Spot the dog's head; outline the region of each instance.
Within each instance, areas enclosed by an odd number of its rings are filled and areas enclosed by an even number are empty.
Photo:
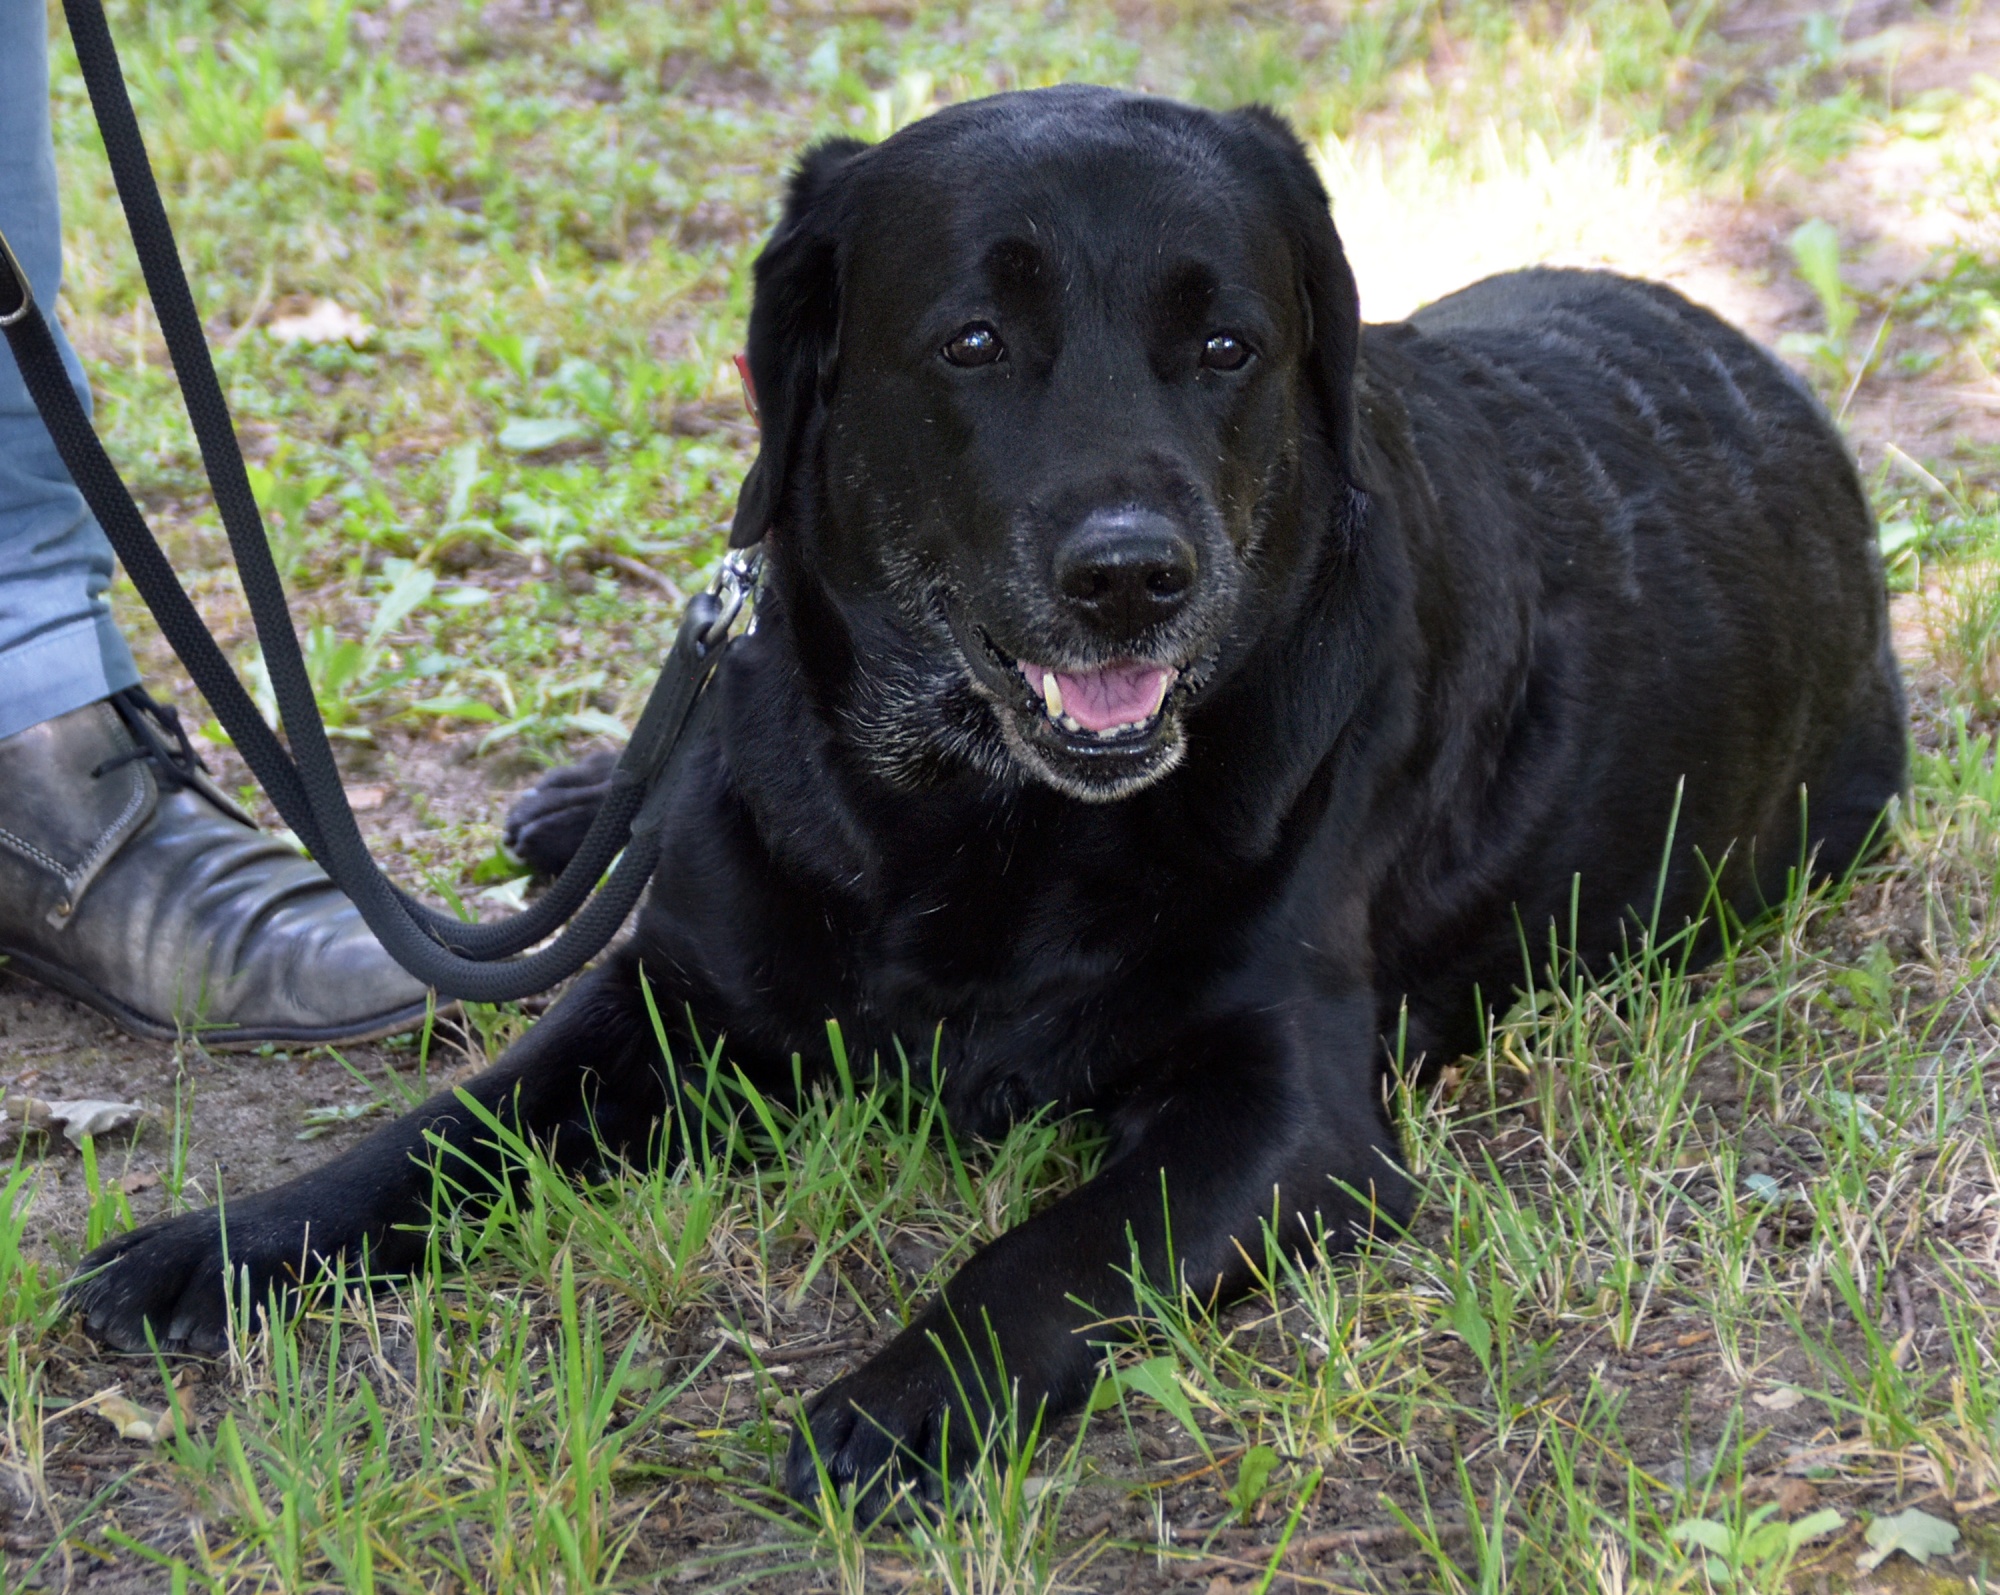
[[[1355,291],[1319,182],[1293,133],[1262,109],[1223,114],[1109,90],[1073,87],[1000,96],[947,109],[872,147],[836,140],[810,151],[794,176],[784,217],[757,263],[748,355],[764,427],[761,452],[741,491],[734,541],[771,535],[774,572],[829,706],[862,756],[891,779],[914,782],[969,765],[1003,781],[1025,772],[1085,801],[1119,799],[1164,776],[1183,756],[1186,717],[1288,616],[1347,503],[1358,319]]]

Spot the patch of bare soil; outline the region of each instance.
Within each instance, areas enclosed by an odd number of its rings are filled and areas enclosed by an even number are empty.
[[[1790,260],[1786,239],[1802,221],[1817,216],[1834,224],[1841,237],[1843,277],[1865,307],[1855,330],[1870,369],[1848,392],[1831,395],[1866,469],[1875,467],[1890,441],[1950,479],[1955,469],[1982,486],[2000,481],[2000,380],[1938,333],[1897,314],[1899,293],[1946,268],[1954,255],[2000,251],[2000,215],[1970,216],[1955,199],[1969,185],[1943,180],[1940,142],[1878,134],[1811,175],[1788,174],[1752,205],[1713,208],[1697,229],[1697,256],[1681,284],[1767,343],[1819,329],[1819,308]],[[1906,106],[1935,91],[1967,92],[1981,79],[2000,79],[2000,10],[1984,5],[1922,7],[1907,0],[1869,0],[1839,8],[1756,1],[1726,8],[1718,27],[1724,37],[1756,48],[1794,44],[1811,16],[1830,15],[1844,47],[1843,69],[1874,78],[1892,104]]]
[[[166,1209],[161,1183],[175,1154],[171,1131],[176,1100],[181,1104],[189,1200],[213,1200],[220,1188],[242,1193],[283,1180],[324,1159],[368,1125],[370,1107],[395,1096],[388,1075],[415,1077],[416,1051],[406,1042],[341,1049],[347,1068],[327,1052],[212,1053],[194,1042],[151,1042],[128,1037],[92,1011],[21,976],[0,973],[0,1085],[10,1095],[140,1102],[150,1110],[131,1135],[108,1137],[99,1150],[103,1177],[123,1184],[136,1217],[147,1219]],[[59,1258],[79,1250],[88,1195],[74,1150],[53,1137],[30,1215],[37,1233]],[[439,1048],[445,1068],[463,1060]]]

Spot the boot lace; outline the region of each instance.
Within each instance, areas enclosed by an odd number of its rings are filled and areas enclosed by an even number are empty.
[[[137,745],[102,762],[91,772],[94,779],[136,762],[145,761],[152,763],[156,779],[169,791],[194,786],[194,772],[209,769],[194,749],[175,709],[152,698],[136,685],[111,694],[108,701],[117,712]]]

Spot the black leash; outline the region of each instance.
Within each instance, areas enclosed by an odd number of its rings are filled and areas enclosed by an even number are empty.
[[[727,557],[715,590],[696,596],[584,842],[557,882],[530,908],[492,925],[471,925],[421,904],[390,881],[375,864],[357,827],[320,717],[268,541],[99,0],[64,0],[66,15],[125,214],[236,562],[291,748],[268,727],[194,608],[82,410],[23,269],[0,235],[0,326],[61,457],[166,637],[285,821],[359,911],[382,944],[412,975],[449,997],[484,1002],[513,1000],[545,990],[578,970],[614,937],[650,879],[659,856],[660,794],[696,702],[728,644],[730,625],[753,597],[759,568],[755,550]],[[515,956],[560,930],[554,943],[526,957]],[[593,897],[593,888],[616,857],[617,865]]]

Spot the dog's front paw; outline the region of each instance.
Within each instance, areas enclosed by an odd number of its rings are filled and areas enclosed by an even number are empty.
[[[945,1478],[978,1451],[979,1436],[991,1428],[994,1410],[974,1378],[962,1394],[951,1370],[926,1335],[913,1325],[865,1365],[813,1396],[792,1439],[786,1466],[786,1489],[796,1500],[809,1501],[820,1492],[822,1480],[835,1491],[854,1490],[859,1515],[872,1521],[909,1496],[936,1501]]]
[[[503,839],[507,849],[541,876],[558,876],[578,851],[608,791],[618,756],[602,751],[547,775],[516,800],[505,820]]]
[[[214,1355],[225,1349],[231,1295],[261,1310],[273,1289],[291,1285],[326,1252],[309,1225],[275,1212],[261,1212],[255,1197],[229,1208],[226,1233],[218,1209],[163,1219],[106,1242],[85,1258],[67,1296],[89,1333],[117,1351],[144,1351],[152,1342],[162,1349]]]
[[[819,1392],[808,1404],[789,1448],[785,1481],[788,1492],[802,1502],[815,1498],[824,1483],[836,1492],[854,1491],[857,1516],[870,1521],[914,1503],[933,1504],[990,1449],[1003,1452],[1028,1438],[1016,1416],[1055,1415],[1067,1408],[1088,1377],[1097,1353],[1078,1336],[1015,1323],[1015,1335],[998,1335],[989,1321],[976,1341],[966,1335],[955,1317],[941,1303],[923,1314],[868,1363]],[[1000,1348],[1009,1341],[1015,1348],[1009,1357]],[[997,1356],[1006,1372],[993,1372]]]

